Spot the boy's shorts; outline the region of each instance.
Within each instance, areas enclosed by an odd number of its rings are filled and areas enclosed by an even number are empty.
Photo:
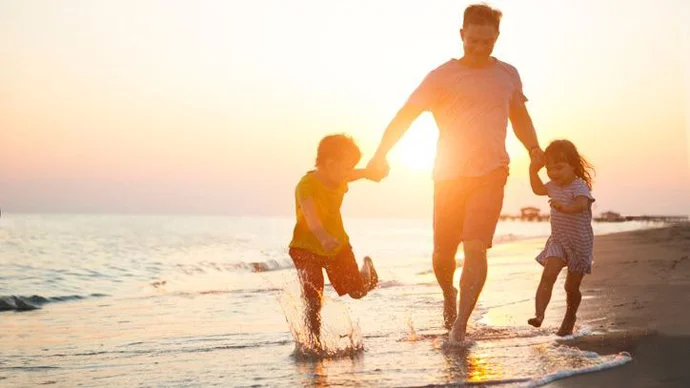
[[[364,286],[358,266],[353,252],[351,246],[347,246],[334,256],[328,257],[315,254],[307,250],[298,248],[289,248],[289,254],[293,261],[297,270],[300,272],[300,278],[302,282],[311,284],[316,290],[321,291],[324,285],[324,281],[322,269],[325,269],[331,284],[340,297],[351,292],[364,290]]]

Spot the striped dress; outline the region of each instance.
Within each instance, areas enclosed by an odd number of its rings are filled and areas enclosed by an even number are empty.
[[[535,258],[541,265],[545,265],[547,258],[552,257],[563,258],[567,264],[568,271],[584,274],[590,274],[593,261],[593,242],[592,215],[591,206],[584,211],[573,214],[567,214],[551,208],[551,235],[547,241],[544,250]],[[581,196],[587,197],[591,203],[595,201],[585,181],[577,178],[567,186],[560,186],[551,181],[545,184],[549,198],[566,205],[572,205],[576,197]]]

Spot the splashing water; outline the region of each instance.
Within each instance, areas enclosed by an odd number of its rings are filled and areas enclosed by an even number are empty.
[[[295,342],[295,350],[293,354],[298,359],[338,358],[356,355],[364,350],[363,339],[358,321],[353,321],[346,306],[342,303],[324,296],[322,300],[321,321],[321,334],[318,341],[309,333],[305,313],[305,304],[301,294],[299,282],[293,280],[283,286],[278,299]]]

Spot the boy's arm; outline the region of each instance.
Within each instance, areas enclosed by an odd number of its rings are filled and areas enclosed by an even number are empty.
[[[327,233],[320,220],[318,217],[312,198],[305,198],[300,201],[300,206],[307,222],[307,224],[310,230],[317,238],[325,250],[330,251],[336,249],[341,243],[334,237]]]
[[[539,195],[547,195],[548,193],[546,187],[538,174],[541,167],[539,164],[532,163],[529,168],[530,178],[530,184],[534,194]]]
[[[367,179],[374,180],[372,174],[371,170],[365,169],[354,169],[347,178],[348,182],[351,182],[365,178]]]

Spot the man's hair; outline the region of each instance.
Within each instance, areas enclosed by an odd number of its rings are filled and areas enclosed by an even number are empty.
[[[316,166],[323,166],[327,160],[338,161],[343,161],[350,164],[354,167],[360,160],[362,155],[359,148],[351,137],[343,134],[336,134],[325,137],[319,142],[316,161]]]
[[[499,29],[502,13],[500,10],[493,8],[486,4],[474,4],[467,7],[464,12],[463,19],[463,29],[472,24],[485,25],[490,25],[496,28],[497,32]]]

